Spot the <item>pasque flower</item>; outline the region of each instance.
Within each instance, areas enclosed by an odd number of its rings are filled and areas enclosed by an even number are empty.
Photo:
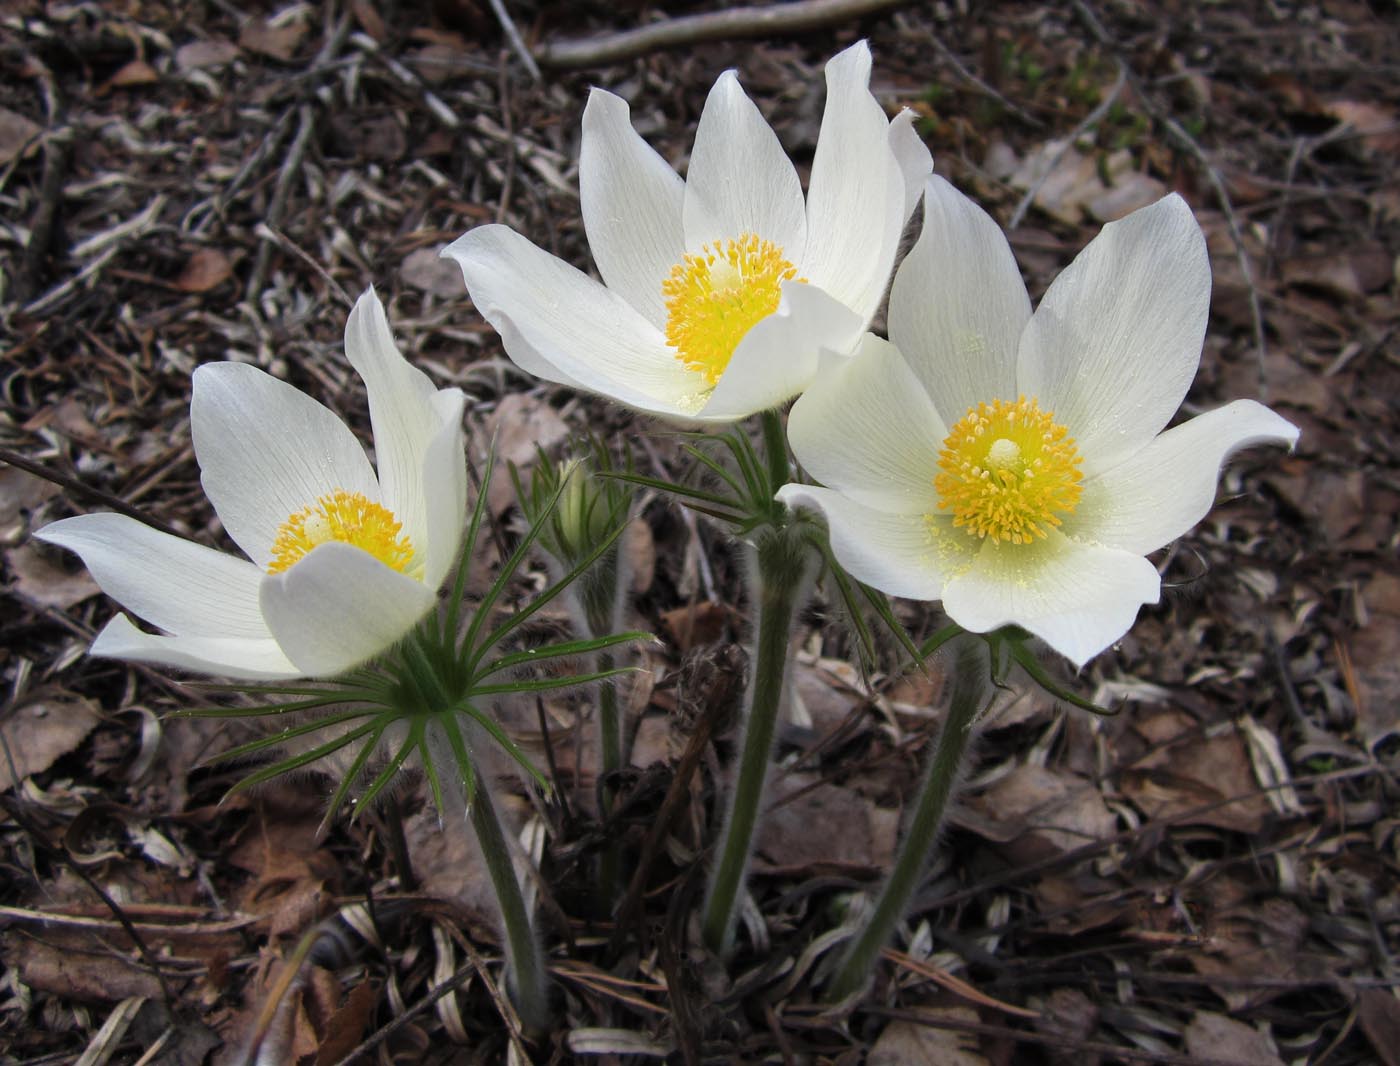
[[[353,308],[345,332],[346,355],[367,386],[378,473],[350,429],[323,404],[252,366],[231,362],[205,364],[194,371],[191,427],[202,484],[226,530],[247,558],[240,558],[159,532],[119,513],[89,514],[52,523],[34,535],[79,554],[105,592],[165,634],[146,633],[120,613],[100,632],[91,649],[93,655],[155,663],[237,679],[277,679],[337,675],[379,654],[407,634],[434,604],[438,588],[455,561],[464,526],[467,478],[462,426],[463,396],[458,388],[440,390],[398,353],[381,303],[369,289]]]
[[[1239,400],[1165,430],[1197,371],[1209,305],[1210,269],[1203,236],[1187,204],[1175,194],[1108,225],[1051,285],[1034,313],[1007,241],[993,220],[941,178],[926,186],[924,231],[892,283],[888,342],[867,335],[857,356],[810,387],[790,411],[789,438],[800,463],[825,487],[788,484],[779,498],[824,512],[835,557],[856,577],[890,594],[941,602],[950,619],[977,633],[1017,624],[1079,665],[1124,635],[1142,605],[1159,600],[1160,576],[1145,556],[1187,532],[1212,506],[1220,467],[1234,451],[1258,443],[1294,444],[1298,429],[1257,402]]]
[[[730,70],[717,80],[703,108],[685,182],[631,127],[627,103],[607,91],[593,89],[584,113],[580,166],[581,209],[590,248],[604,285],[552,256],[503,225],[487,225],[470,231],[443,252],[460,264],[476,309],[500,332],[508,356],[532,375],[599,394],[641,411],[687,420],[732,421],[784,402],[802,390],[817,372],[821,350],[847,354],[867,326],[886,290],[899,238],[931,163],[905,112],[890,122],[869,90],[870,52],[864,41],[836,55],[826,66],[826,103],[805,203],[799,177],[771,129]]]

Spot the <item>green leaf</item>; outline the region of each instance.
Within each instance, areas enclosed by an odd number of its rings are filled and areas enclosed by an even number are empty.
[[[490,716],[478,710],[469,700],[457,707],[458,712],[466,715],[476,722],[524,769],[533,777],[547,793],[552,791],[550,782],[534,765],[525,754]]]
[[[1103,717],[1112,717],[1120,714],[1121,708],[1107,709],[1060,686],[1048,673],[1038,659],[1023,642],[1009,639],[1008,644],[1011,657],[1021,666],[1036,684],[1056,699]]]
[[[278,747],[289,740],[308,735],[344,722],[376,716],[374,711],[353,711],[317,719],[293,728],[283,729],[262,738],[243,744],[214,756],[207,761],[207,765],[215,765]],[[393,711],[379,712],[378,717],[391,716]]]
[[[276,777],[305,767],[338,751],[375,730],[376,722],[371,722],[329,742],[309,751],[263,768],[236,783],[227,793],[226,798]]]
[[[637,630],[598,638],[583,639],[546,645],[506,655],[488,664],[476,675],[478,679],[483,679],[505,670],[524,665],[558,658],[589,654],[607,649],[621,644],[653,640],[652,635]]]
[[[473,686],[472,697],[505,695],[516,693],[536,693],[547,692],[608,679],[637,671],[637,667],[622,667],[588,674],[570,675],[553,678],[522,680],[491,685]]]
[[[317,832],[318,837],[324,834],[330,822],[341,808],[354,785],[379,743],[390,722],[387,718],[378,724],[342,778],[335,791]]]
[[[380,773],[373,780],[357,803],[352,820],[358,819],[360,812],[368,808],[401,769],[409,754],[417,745],[424,732],[424,723],[420,719],[414,721],[408,736]]]

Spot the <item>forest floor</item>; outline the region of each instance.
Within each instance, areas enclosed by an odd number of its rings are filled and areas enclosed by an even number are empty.
[[[1400,768],[1400,9],[1388,2],[912,4],[794,34],[699,42],[532,76],[483,0],[260,4],[252,0],[10,0],[0,5],[0,459],[0,673],[0,1063],[241,1063],[260,1030],[264,1063],[644,1062],[839,1063],[1399,1063]],[[821,597],[803,617],[793,713],[784,725],[739,954],[724,965],[697,947],[691,920],[731,736],[705,748],[636,913],[617,931],[589,878],[601,840],[643,845],[689,738],[741,672],[747,619],[741,555],[722,531],[654,498],[628,532],[635,623],[666,638],[637,657],[625,802],[600,826],[586,696],[507,713],[512,734],[556,774],[553,802],[504,776],[505,805],[541,868],[539,919],[558,993],[557,1031],[522,1044],[501,1005],[499,952],[478,860],[466,836],[439,827],[416,790],[317,840],[327,784],[313,776],[221,802],[239,771],[207,760],[248,734],[243,726],[166,716],[203,698],[162,672],[84,656],[114,607],[73,559],[28,539],[46,521],[122,504],[206,544],[227,544],[200,487],[187,424],[191,370],[205,360],[248,360],[325,401],[368,437],[363,390],[342,356],[343,321],[357,293],[374,284],[405,352],[440,384],[465,389],[476,455],[494,432],[502,455],[524,465],[592,434],[633,440],[644,472],[679,477],[685,455],[666,429],[515,371],[438,249],[473,226],[499,220],[588,270],[577,192],[579,120],[591,84],[623,94],[641,134],[682,168],[708,87],[732,65],[804,173],[816,142],[826,58],[863,36],[872,42],[875,90],[888,109],[914,108],[938,170],[1005,224],[1034,297],[1109,219],[1177,190],[1207,231],[1215,278],[1210,329],[1187,415],[1242,396],[1263,399],[1303,430],[1296,452],[1250,451],[1228,469],[1212,515],[1159,559],[1169,595],[1067,685],[1123,713],[1100,719],[1026,689],[993,720],[914,914],[864,1002],[842,1018],[822,1014],[811,980],[821,941],[851,893],[879,882],[938,715],[939,673],[860,677],[838,618]],[[560,46],[661,17],[646,5],[506,0],[520,34],[545,59],[568,59]],[[505,538],[517,528],[504,477],[490,508]],[[918,635],[939,622],[925,606],[900,607]],[[701,2],[667,7],[671,16],[719,11]]]

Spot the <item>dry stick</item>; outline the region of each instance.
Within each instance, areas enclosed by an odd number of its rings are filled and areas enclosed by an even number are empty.
[[[35,460],[30,459],[8,449],[0,448],[0,461],[59,486],[78,495],[88,497],[157,530],[176,537],[183,537],[184,535],[140,508],[128,503],[120,497],[87,484],[80,479],[63,473]]]
[[[1120,48],[1085,0],[1072,0],[1072,4],[1080,19],[1099,44],[1112,51],[1122,74],[1130,81],[1143,108],[1151,118],[1161,126],[1174,141],[1196,160],[1204,172],[1216,195],[1227,223],[1239,268],[1248,293],[1256,352],[1260,400],[1268,401],[1266,370],[1267,348],[1263,316],[1259,295],[1233,204],[1219,171],[1210,161],[1198,142],[1177,122],[1153,103],[1122,56]]]
[[[640,28],[602,37],[549,43],[535,53],[535,57],[542,66],[563,69],[600,65],[633,58],[655,50],[721,39],[800,33],[899,6],[908,0],[795,0],[763,8],[738,8],[670,19]]]
[[[1116,82],[1110,92],[1093,111],[1089,113],[1064,141],[1063,145],[1047,162],[1041,175],[1032,184],[1014,210],[1006,226],[1008,231],[1017,229],[1036,196],[1067,153],[1077,141],[1106,116],[1116,101],[1126,83],[1127,75],[1126,65],[1120,63]]]
[[[298,111],[299,126],[276,183],[265,221],[267,226],[273,230],[280,226],[295,179],[300,170],[315,123],[313,108],[308,104],[301,104]],[[254,267],[245,290],[245,299],[255,303],[263,287],[271,261],[273,241],[268,235],[260,241]]]
[[[895,23],[901,34],[906,37],[917,35],[930,43],[939,54],[955,71],[963,79],[1025,123],[1037,128],[1043,128],[1045,123],[1004,95],[965,66],[961,61],[935,33],[925,30],[916,30],[903,14],[896,16]]]
[[[535,83],[541,83],[542,77],[539,66],[529,50],[517,28],[501,0],[489,0],[490,6],[505,34],[512,51],[517,55]]]

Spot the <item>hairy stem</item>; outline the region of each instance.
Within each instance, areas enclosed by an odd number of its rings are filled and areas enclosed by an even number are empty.
[[[746,722],[738,772],[706,898],[702,927],[705,942],[715,953],[726,954],[732,945],[738,896],[743,884],[764,792],[777,720],[787,682],[789,642],[794,618],[805,594],[809,551],[796,526],[768,527],[759,533],[756,545],[752,603],[756,606],[756,640]]]
[[[959,775],[962,760],[974,730],[974,723],[986,691],[988,670],[978,641],[967,639],[956,659],[949,711],[930,762],[914,814],[889,877],[864,926],[851,941],[825,993],[829,1002],[839,1002],[862,991],[880,954],[906,910],[911,897],[925,873]]]
[[[541,1033],[547,1030],[550,1014],[548,1005],[547,978],[543,956],[532,929],[528,911],[503,830],[489,791],[478,776],[468,805],[470,820],[487,866],[500,909],[505,933],[508,983],[510,994],[526,1032]]]

